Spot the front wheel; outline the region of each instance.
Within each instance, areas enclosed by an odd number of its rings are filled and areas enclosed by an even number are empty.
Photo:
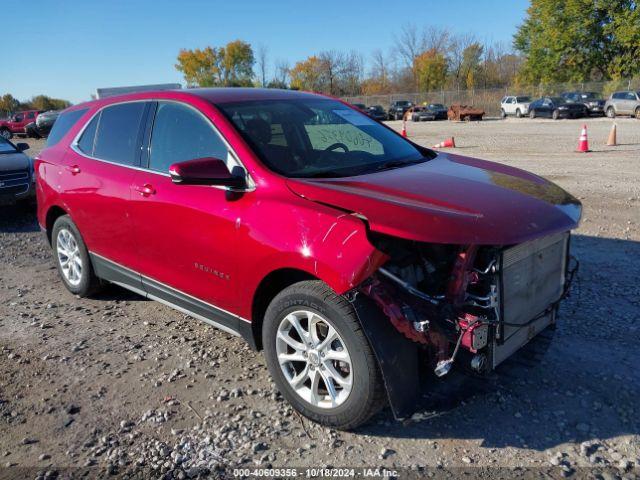
[[[531,110],[530,109],[529,116],[531,119],[535,119],[536,118],[536,114],[535,110]]]
[[[560,115],[558,110],[554,110],[552,113],[552,119],[554,120],[558,120]]]
[[[2,128],[1,130],[0,128],[0,137],[5,138],[3,139],[9,140],[12,138],[12,134],[10,130],[6,128]]]
[[[99,285],[99,281],[93,271],[88,252],[83,240],[75,224],[68,215],[63,215],[55,221],[52,232],[52,244],[56,266],[66,288],[72,293],[81,297],[86,297],[95,291]]]
[[[609,118],[615,118],[616,114],[614,108],[612,107],[608,107],[608,108],[606,111],[606,116]]]
[[[507,117],[507,114],[505,110],[503,109],[501,109],[500,116],[503,120],[504,119]]]
[[[305,281],[290,286],[277,295],[268,307],[264,320],[263,333],[263,343],[267,365],[279,391],[296,410],[310,419],[323,425],[340,429],[352,429],[364,423],[384,405],[384,392],[376,361],[352,305],[343,297],[337,295],[322,281]]]
[[[635,111],[635,118],[640,120],[640,107],[637,107]]]
[[[522,113],[520,109],[517,109],[516,112],[516,118],[520,118],[522,117]]]

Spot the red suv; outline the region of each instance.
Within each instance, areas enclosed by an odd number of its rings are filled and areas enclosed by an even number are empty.
[[[37,110],[29,110],[27,111],[19,112],[15,114],[8,120],[0,120],[0,136],[6,139],[11,139],[14,134],[26,134],[26,126],[31,123],[35,122],[41,111]]]
[[[582,205],[561,188],[537,176],[508,166],[425,149],[338,100],[303,92],[233,88],[138,93],[98,100],[69,108],[60,115],[36,164],[39,223],[48,236],[63,283],[72,293],[85,297],[105,282],[115,283],[242,337],[255,349],[264,349],[267,365],[281,393],[297,410],[319,423],[347,429],[362,424],[387,401],[398,418],[409,416],[430,376],[445,376],[453,366],[488,373],[537,334],[555,323],[559,304],[567,291],[573,271],[569,257],[569,231],[578,225]]]

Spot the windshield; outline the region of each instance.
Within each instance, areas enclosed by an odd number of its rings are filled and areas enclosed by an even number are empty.
[[[529,102],[531,101],[530,97],[526,96],[518,96],[520,97],[516,97],[517,104],[518,103],[524,103]]]
[[[5,139],[1,137],[0,138],[0,154],[12,153],[16,153],[17,149],[14,147],[12,143]]]
[[[332,178],[365,174],[389,168],[395,168],[427,160],[421,151],[392,131],[365,115],[334,100],[316,99],[297,99],[289,100],[251,101],[216,105],[232,122],[257,154],[270,169],[285,176],[302,178],[321,177]]]

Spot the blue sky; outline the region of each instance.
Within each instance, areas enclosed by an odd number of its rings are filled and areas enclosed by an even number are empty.
[[[1,30],[4,39],[11,39],[12,53],[6,56],[0,68],[0,94],[11,93],[21,101],[37,94],[44,94],[77,102],[88,99],[97,87],[173,82],[182,82],[181,75],[174,68],[176,56],[180,49],[222,45],[238,38],[257,46],[262,44],[268,47],[270,62],[283,58],[291,63],[323,50],[359,50],[367,61],[372,51],[379,48],[386,52],[393,46],[395,36],[403,24],[436,25],[449,28],[456,33],[473,32],[480,40],[510,44],[517,25],[522,22],[529,2],[525,0],[341,0],[304,1],[254,0],[237,1],[197,0],[30,0],[19,7],[14,1],[5,12]]]

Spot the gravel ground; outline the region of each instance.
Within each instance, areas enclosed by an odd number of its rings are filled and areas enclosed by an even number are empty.
[[[37,227],[32,207],[0,208],[0,478],[34,478],[120,476],[140,478],[193,478],[199,475],[232,476],[234,468],[385,467],[403,478],[421,475],[501,477],[524,476],[640,478],[640,380],[637,350],[640,334],[640,121],[618,118],[619,147],[604,147],[611,121],[606,119],[587,120],[593,154],[574,153],[583,121],[510,120],[475,123],[433,122],[407,125],[410,138],[427,146],[454,135],[457,143],[456,153],[489,159],[528,169],[560,184],[581,199],[585,207],[583,222],[572,242],[582,267],[571,297],[564,304],[555,337],[541,362],[514,361],[505,364],[491,383],[464,385],[450,400],[418,414],[410,422],[397,423],[387,409],[356,432],[338,432],[316,426],[298,417],[274,390],[261,355],[250,351],[242,341],[160,305],[113,286],[92,299],[79,299],[68,293],[58,280],[51,255]],[[29,140],[34,156],[44,142]]]

